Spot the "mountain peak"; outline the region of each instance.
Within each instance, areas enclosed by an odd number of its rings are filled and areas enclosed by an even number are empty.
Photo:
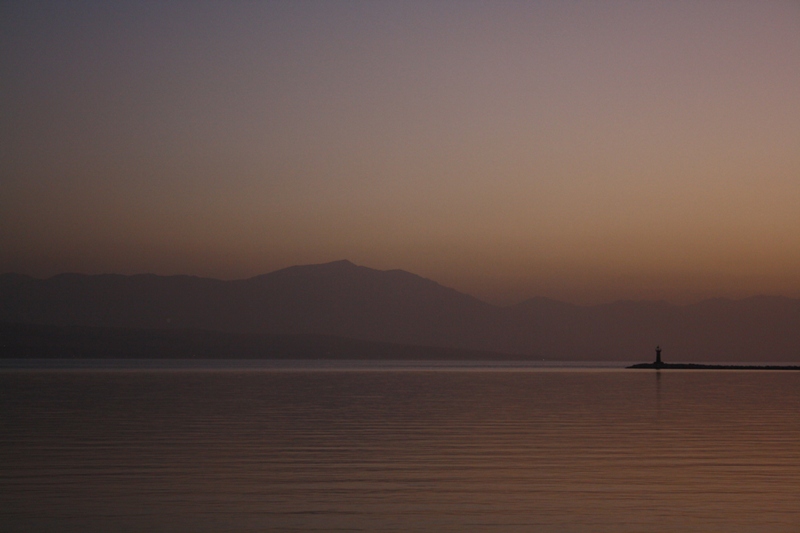
[[[342,260],[322,264],[293,266],[247,280],[225,281],[185,276],[58,275],[45,281],[12,274],[0,275],[0,322],[161,329],[192,329],[254,334],[320,334],[374,341],[528,354],[553,359],[637,360],[648,354],[656,343],[669,347],[677,361],[751,361],[755,360],[796,361],[800,334],[800,300],[770,297],[755,297],[743,300],[710,300],[700,304],[681,306],[658,302],[623,301],[595,306],[580,306],[538,297],[507,308],[499,308],[404,270],[377,270]]]

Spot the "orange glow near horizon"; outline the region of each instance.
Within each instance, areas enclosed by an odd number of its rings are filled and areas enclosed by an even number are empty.
[[[199,4],[191,6],[85,2],[6,5],[0,18],[2,78],[0,188],[0,270],[47,276],[63,271],[179,274],[241,279],[291,265],[345,259],[377,269],[402,268],[495,303],[512,303],[538,295],[588,304],[621,298],[690,301],[715,296],[742,297],[760,293],[800,297],[800,98],[800,8],[796,2],[593,2],[479,3],[446,2],[254,3]]]

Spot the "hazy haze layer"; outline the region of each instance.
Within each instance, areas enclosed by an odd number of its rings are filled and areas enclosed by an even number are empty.
[[[789,1],[606,2],[6,2],[0,7],[0,270],[44,276],[66,271],[176,274],[244,278],[294,264],[319,263],[344,258],[379,269],[403,268],[493,302],[512,302],[539,295],[577,302],[609,301],[620,298],[665,298],[676,301],[765,293],[800,296],[800,3]]]

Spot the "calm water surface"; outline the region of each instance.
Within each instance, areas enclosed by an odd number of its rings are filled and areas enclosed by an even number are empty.
[[[52,371],[0,370],[0,531],[143,531],[188,532],[306,531],[673,532],[800,531],[800,373],[729,371],[641,371],[600,369],[291,371],[281,370],[81,370]]]

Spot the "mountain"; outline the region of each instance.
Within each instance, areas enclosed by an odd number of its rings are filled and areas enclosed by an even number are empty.
[[[486,350],[492,343],[485,330],[496,310],[490,305],[421,277],[400,270],[380,271],[354,265],[346,260],[320,265],[295,266],[246,280],[224,281],[185,276],[136,275],[132,276],[63,274],[44,280],[15,275],[0,275],[0,321],[42,324],[165,329],[188,329],[267,334],[321,334],[384,342]]]
[[[160,330],[189,330],[255,335],[324,335],[375,342],[520,354],[554,360],[650,360],[655,344],[662,344],[665,361],[800,361],[800,300],[763,296],[740,300],[714,299],[683,307],[662,302],[621,301],[602,305],[579,306],[538,297],[509,307],[498,307],[402,270],[381,271],[339,261],[328,264],[295,266],[245,280],[225,281],[187,276],[61,274],[45,280],[14,274],[0,275],[0,321],[10,323]]]
[[[508,309],[509,320],[516,326],[511,336],[530,342],[522,351],[536,351],[554,359],[605,360],[649,360],[654,354],[653,348],[659,343],[665,350],[665,358],[683,362],[697,361],[758,362],[800,361],[800,300],[780,297],[759,296],[740,300],[715,299],[684,306],[648,301],[624,301],[585,307],[544,299],[533,299]]]

